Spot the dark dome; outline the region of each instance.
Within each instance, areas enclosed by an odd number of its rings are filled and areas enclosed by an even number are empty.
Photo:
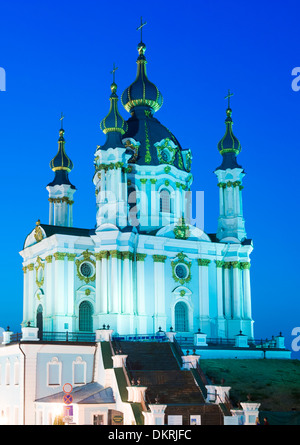
[[[141,42],[138,47],[139,56],[137,60],[138,69],[137,70],[137,75],[135,81],[127,88],[126,88],[121,97],[121,101],[125,109],[129,112],[136,106],[141,105],[148,106],[154,111],[158,111],[161,107],[163,103],[163,99],[162,95],[156,86],[156,85],[149,81],[146,71],[146,66],[147,62],[144,54],[146,49],[146,45]]]

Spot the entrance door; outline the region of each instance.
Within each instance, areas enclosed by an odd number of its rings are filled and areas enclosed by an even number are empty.
[[[187,332],[189,331],[188,320],[188,309],[186,304],[182,302],[180,302],[176,304],[175,309],[175,331],[178,332]]]

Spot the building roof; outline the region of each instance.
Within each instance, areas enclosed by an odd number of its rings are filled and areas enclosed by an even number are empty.
[[[116,402],[113,395],[113,391],[111,387],[104,388],[98,382],[94,382],[81,386],[75,387],[70,395],[73,397],[73,403],[78,404],[111,404]],[[35,400],[35,402],[42,403],[63,403],[63,398],[65,393],[62,391],[55,394],[38,399]]]

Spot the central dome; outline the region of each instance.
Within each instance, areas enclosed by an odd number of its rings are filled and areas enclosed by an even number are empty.
[[[123,93],[121,97],[121,101],[124,107],[131,115],[127,122],[128,129],[122,137],[123,141],[135,151],[135,154],[130,162],[140,165],[152,165],[169,164],[173,165],[179,169],[185,170],[182,153],[182,149],[178,141],[168,128],[163,125],[154,117],[154,113],[160,109],[163,103],[163,97],[156,85],[149,81],[146,72],[146,62],[145,54],[146,46],[142,41],[138,46],[139,55],[137,61],[137,75],[135,80]]]
[[[150,107],[154,111],[158,111],[161,107],[163,103],[163,99],[162,95],[158,89],[153,83],[149,81],[146,71],[146,66],[147,62],[145,56],[146,46],[142,41],[138,46],[139,58],[138,56],[137,63],[138,67],[137,71],[137,75],[135,80],[123,93],[121,97],[121,101],[125,109],[129,112],[136,106],[142,105]]]

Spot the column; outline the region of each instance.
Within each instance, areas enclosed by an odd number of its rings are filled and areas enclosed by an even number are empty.
[[[35,277],[34,264],[32,263],[27,266],[28,274],[28,320],[24,320],[27,321],[36,322],[36,318],[34,312],[34,291]]]
[[[250,276],[250,263],[248,262],[242,262],[241,264],[241,268],[243,271],[243,293],[244,301],[243,299],[244,307],[244,318],[248,319],[252,319],[251,302],[251,297]]]
[[[237,261],[233,261],[235,262],[231,262],[231,264],[233,268],[233,318],[236,319],[240,319],[241,317],[241,304],[240,283],[240,263]]]
[[[75,283],[75,267],[74,263],[76,256],[76,254],[71,253],[67,253],[68,263],[67,268],[68,266],[68,278],[67,287],[68,291],[67,306],[67,315],[73,317],[75,314],[74,301],[75,291],[74,287]],[[75,326],[69,326],[69,331],[72,327],[72,331],[76,330],[75,329]]]
[[[49,225],[53,225],[54,223],[54,213],[53,198],[49,198]]]
[[[129,252],[122,252],[123,264],[123,277],[122,281],[123,285],[123,303],[122,305],[123,313],[128,314],[132,314],[133,312],[133,307],[132,284],[132,264],[131,266],[132,260],[133,255],[132,252],[127,251]]]
[[[62,316],[65,314],[65,295],[64,297],[65,285],[64,261],[65,259],[66,253],[57,252],[54,253],[55,263],[55,273],[54,277],[55,289],[54,288],[55,302],[54,323],[53,327],[55,331],[59,331],[63,330],[59,322],[60,320],[56,318]]]
[[[206,259],[198,259],[199,271],[199,309],[200,327],[201,331],[205,332],[205,333],[210,335],[209,311],[209,286],[208,271],[208,267],[211,261]]]
[[[139,219],[141,226],[147,226],[149,225],[148,214],[148,201],[146,191],[146,187],[147,179],[143,178],[144,179],[140,179],[141,184],[141,188],[139,193],[140,197],[140,215]]]
[[[27,266],[24,266],[23,269],[23,314],[23,321],[25,322],[29,320],[29,301],[28,282],[29,280],[28,279],[29,275],[27,270]]]
[[[119,278],[118,271],[118,261],[119,253],[116,249],[115,251],[110,251],[110,264],[111,266],[110,271],[111,295],[109,308],[109,312],[112,313],[118,313],[120,312],[119,307],[119,283],[118,276]]]
[[[68,206],[69,209],[68,224],[69,227],[73,227],[73,206],[74,202],[73,201],[69,201]]]
[[[53,281],[53,255],[49,255],[44,259],[46,260],[45,277],[46,288],[45,291],[46,296],[45,301],[45,322],[48,324],[44,326],[44,330],[51,332],[53,331],[52,320],[52,316],[54,313],[54,304]]]
[[[175,201],[175,210],[176,220],[177,220],[182,217],[183,210],[181,204],[181,183],[177,182],[176,182]]]
[[[108,258],[109,252],[107,251],[104,251],[100,252],[102,260],[101,263],[101,289],[99,297],[100,297],[100,312],[106,314],[107,314],[108,310]]]
[[[155,312],[154,317],[155,315],[155,330],[156,332],[160,326],[164,332],[166,329],[165,325],[166,321],[165,310],[166,312],[165,303],[165,274],[164,270],[165,262],[168,256],[158,255],[153,255],[154,267],[154,284]]]
[[[138,253],[136,254],[137,280],[137,314],[140,315],[145,315],[146,313],[145,289],[145,275],[144,277],[145,269],[145,259],[147,255],[142,253]]]
[[[231,293],[230,278],[231,262],[224,262],[223,269],[224,267],[224,314],[226,319],[230,319],[231,317]]]
[[[216,261],[217,275],[217,317],[219,318],[223,318],[223,313],[224,315],[223,308],[223,268],[224,262],[222,261]]]
[[[101,313],[101,285],[102,281],[101,277],[101,273],[102,263],[101,265],[102,258],[102,254],[101,252],[97,252],[96,254],[95,252],[96,266],[95,289],[95,314],[98,315]]]
[[[220,216],[223,216],[224,214],[224,186],[226,186],[226,184],[224,183],[220,183],[218,184],[219,190],[219,206]]]
[[[151,187],[151,209],[150,213],[151,217],[150,225],[151,227],[158,226],[159,224],[159,212],[158,205],[159,201],[158,197],[158,193],[156,190],[156,185],[157,179],[150,179]]]

